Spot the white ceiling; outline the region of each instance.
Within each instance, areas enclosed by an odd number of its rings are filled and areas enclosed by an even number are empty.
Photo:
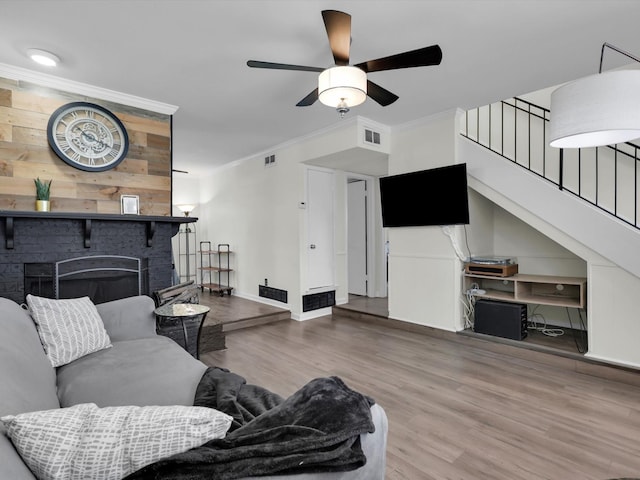
[[[368,78],[401,97],[396,103],[384,108],[370,100],[349,112],[392,127],[453,108],[470,108],[597,73],[602,43],[606,42],[640,56],[640,0],[353,0],[347,1],[285,0],[0,0],[0,62],[180,107],[174,115],[174,167],[195,174],[209,174],[212,168],[255,154],[262,154],[279,144],[340,122],[335,111],[319,103],[303,108],[294,105],[316,87],[315,73],[248,68],[247,59],[325,67],[333,63],[320,10],[335,9],[352,14],[351,64],[435,44],[442,46],[443,62],[438,66],[372,73]],[[24,53],[30,46],[55,52],[64,62],[54,71],[33,65]],[[605,55],[605,70],[629,63],[630,59],[609,50]]]

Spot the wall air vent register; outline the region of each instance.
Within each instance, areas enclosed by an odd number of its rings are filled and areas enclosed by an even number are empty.
[[[381,138],[380,133],[369,129],[365,129],[364,132],[364,139],[365,143],[368,143],[376,145],[380,145],[381,143]]]
[[[275,165],[276,159],[274,154],[267,156],[264,159],[264,163],[265,167],[270,167],[274,165]]]

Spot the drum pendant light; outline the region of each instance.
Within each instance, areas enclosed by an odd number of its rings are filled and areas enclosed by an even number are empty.
[[[640,70],[617,70],[586,77],[564,85],[555,90],[551,96],[550,119],[550,146],[558,148],[582,148],[609,145],[626,142],[640,138]],[[600,70],[602,69],[602,57],[605,47],[611,48],[639,62],[639,59],[606,43],[602,47]]]

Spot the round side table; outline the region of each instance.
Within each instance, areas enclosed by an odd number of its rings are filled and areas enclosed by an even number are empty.
[[[158,334],[166,336],[180,343],[176,337],[176,323],[182,327],[182,338],[184,342],[183,346],[187,352],[199,359],[199,346],[201,329],[207,314],[211,308],[199,304],[175,303],[158,307],[153,311],[156,315],[156,329]],[[187,330],[197,330],[197,333],[194,339],[194,335],[189,335]]]

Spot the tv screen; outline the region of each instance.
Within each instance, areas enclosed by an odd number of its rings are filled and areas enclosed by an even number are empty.
[[[467,185],[466,164],[456,164],[454,165],[384,177],[379,178],[383,227],[392,227],[423,226],[469,224],[469,215]]]

